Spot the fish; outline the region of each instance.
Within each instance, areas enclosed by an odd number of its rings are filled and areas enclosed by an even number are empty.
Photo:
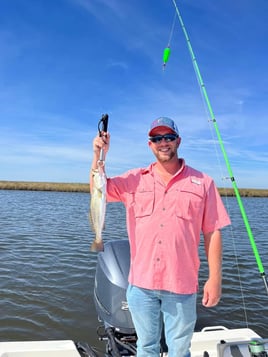
[[[103,166],[99,166],[95,173],[94,171],[92,182],[93,180],[93,185],[91,193],[91,197],[89,217],[92,229],[95,233],[95,239],[92,244],[90,250],[94,252],[104,251],[104,246],[102,236],[102,232],[104,228],[105,223],[106,205],[106,197],[107,181]]]

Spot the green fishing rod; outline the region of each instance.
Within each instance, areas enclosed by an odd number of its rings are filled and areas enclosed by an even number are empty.
[[[200,72],[199,68],[190,40],[180,13],[177,5],[175,0],[172,0],[175,7],[176,13],[178,18],[185,37],[192,61],[195,72],[203,95],[210,115],[211,120],[213,123],[220,146],[227,168],[235,194],[240,210],[247,232],[250,242],[258,267],[259,271],[264,283],[266,290],[268,295],[268,285],[263,265],[257,248],[251,228],[244,207],[231,167],[221,136],[210,101]]]

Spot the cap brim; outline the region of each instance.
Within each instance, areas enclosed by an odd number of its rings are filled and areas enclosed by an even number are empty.
[[[154,135],[157,131],[157,130],[161,129],[165,129],[166,131],[166,133],[171,133],[178,134],[175,131],[170,128],[166,126],[158,126],[153,128],[149,131],[148,135],[150,136]]]

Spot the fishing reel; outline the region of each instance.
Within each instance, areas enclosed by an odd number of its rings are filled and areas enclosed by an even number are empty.
[[[268,357],[268,355],[265,349],[264,343],[261,343],[263,342],[256,340],[254,340],[250,342],[248,346],[250,354],[251,357]]]

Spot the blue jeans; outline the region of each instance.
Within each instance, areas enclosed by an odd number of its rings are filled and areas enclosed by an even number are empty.
[[[196,321],[196,294],[182,295],[160,290],[151,290],[140,288],[135,286],[129,285],[127,291],[127,299],[132,318],[138,338],[137,345],[137,357],[159,357],[160,349],[160,341],[163,323],[165,327],[165,337],[168,348],[168,357],[190,357],[190,345]]]

